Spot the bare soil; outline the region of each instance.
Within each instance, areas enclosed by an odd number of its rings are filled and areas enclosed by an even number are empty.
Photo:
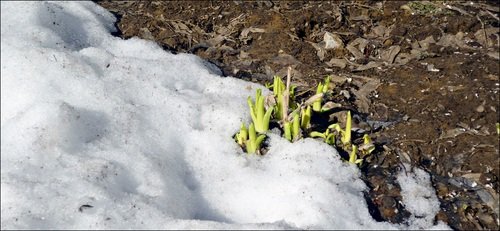
[[[499,137],[495,125],[500,119],[499,92],[500,88],[499,73],[499,3],[494,1],[471,2],[447,1],[382,1],[313,2],[305,1],[226,1],[222,2],[188,1],[175,2],[97,1],[100,5],[114,13],[118,18],[117,27],[121,31],[115,35],[125,38],[138,37],[155,41],[171,53],[192,53],[218,66],[224,75],[261,83],[271,82],[274,75],[285,76],[288,66],[293,67],[293,83],[297,85],[298,95],[303,99],[314,94],[315,86],[329,74],[333,78],[335,93],[332,98],[342,105],[331,113],[331,117],[341,121],[347,109],[353,111],[357,128],[366,131],[375,141],[377,149],[362,168],[363,178],[370,189],[365,195],[373,217],[380,221],[403,223],[409,215],[401,202],[400,188],[395,179],[395,174],[407,163],[424,169],[429,172],[441,204],[441,210],[435,218],[458,230],[479,229],[499,230]]]

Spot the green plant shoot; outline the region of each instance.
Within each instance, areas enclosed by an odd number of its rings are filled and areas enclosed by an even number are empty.
[[[328,91],[330,80],[330,76],[327,76],[324,82],[324,83],[319,82],[317,87],[316,94],[316,95],[320,94],[324,94]],[[323,108],[322,105],[322,97],[319,97],[313,104],[313,110],[317,112],[323,112],[328,110],[327,108]]]
[[[270,119],[273,109],[272,107],[265,111],[264,102],[264,96],[262,96],[262,90],[257,88],[255,100],[255,106],[252,102],[251,97],[248,97],[247,102],[249,106],[250,110],[250,112],[253,122],[255,125],[255,130],[260,133],[265,133],[269,128],[269,123]]]
[[[284,130],[284,134],[285,138],[291,142],[293,142],[299,139],[301,134],[300,131],[300,117],[298,113],[297,112],[293,112],[293,121],[285,121],[284,124],[283,128]]]
[[[278,120],[282,120],[283,118],[283,110],[284,96],[283,92],[285,91],[286,87],[285,85],[279,76],[274,76],[273,87],[273,94],[276,98],[276,103],[274,107],[274,117]]]
[[[497,130],[497,134],[500,135],[500,123],[497,122],[496,125]]]
[[[292,127],[291,129],[292,125],[291,122],[285,122],[283,125],[284,132],[284,136],[287,140],[292,141],[292,131],[291,133]]]
[[[332,128],[334,129],[341,134],[341,140],[344,146],[347,146],[351,144],[351,135],[352,123],[351,114],[349,110],[347,113],[346,126],[347,127],[343,130],[338,124],[333,124],[328,127],[328,128]]]
[[[327,76],[323,85],[322,93],[326,93],[328,90],[330,82],[330,76]]]
[[[315,102],[314,100],[313,106],[313,110],[317,112],[321,111],[322,97],[318,98]],[[322,83],[319,83],[317,87],[316,95],[317,94],[321,94],[322,92],[323,87]]]
[[[274,76],[273,85],[273,90],[274,96],[282,95],[282,93],[285,89],[286,87],[285,85],[279,76]]]
[[[362,158],[366,156],[367,155],[371,154],[375,149],[375,147],[368,134],[364,134],[363,139],[363,145],[360,146],[359,149],[360,150],[362,154]]]
[[[272,83],[273,89],[273,94],[276,100],[276,104],[274,106],[274,111],[273,118],[282,121],[284,117],[288,112],[283,111],[289,108],[294,109],[298,106],[294,101],[294,97],[296,86],[288,86],[288,94],[286,94],[287,90],[287,86],[285,84],[279,76],[274,76],[273,85]]]
[[[293,120],[292,129],[292,138],[294,142],[300,138],[300,122],[299,113],[295,113]]]
[[[240,129],[239,133],[236,134],[236,140],[239,145],[243,147],[248,139],[248,131],[244,123],[242,123]]]
[[[347,113],[346,127],[345,130],[345,134],[342,138],[341,140],[343,144],[350,144],[351,142],[351,136],[352,122],[351,113],[349,110]]]
[[[310,124],[311,116],[311,106],[309,105],[305,108],[307,109],[302,108],[301,111],[301,121],[300,125],[302,129],[306,129],[309,128]]]
[[[363,160],[364,159],[357,159],[357,155],[358,147],[356,145],[352,145],[352,149],[350,154],[349,157],[349,162],[355,164],[361,164]]]
[[[256,153],[260,148],[261,143],[262,143],[265,138],[265,135],[261,135],[257,136],[255,127],[253,123],[252,122],[249,126],[249,132],[248,134],[249,138],[246,142],[245,146],[246,146],[247,153],[250,154]]]
[[[334,145],[335,143],[335,134],[330,132],[329,128],[327,128],[325,132],[321,133],[320,132],[314,131],[309,134],[310,136],[311,137],[316,138],[318,137],[323,139],[325,143],[326,143],[330,145]]]
[[[283,94],[282,96],[281,94],[276,96],[276,103],[273,108],[274,108],[274,118],[278,120],[282,120],[283,118]]]
[[[267,83],[266,82],[264,86],[268,89],[271,89],[273,86],[273,84]]]
[[[285,84],[279,76],[274,76],[273,84],[269,86],[273,86],[273,92],[274,96],[283,95],[286,89],[286,85]],[[295,92],[296,86],[289,86],[289,96],[292,102],[293,101],[294,101]]]

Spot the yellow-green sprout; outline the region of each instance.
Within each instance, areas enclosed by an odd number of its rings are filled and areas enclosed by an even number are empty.
[[[375,149],[375,147],[368,134],[364,134],[363,139],[363,145],[360,146],[359,149],[361,152],[362,153],[362,157],[366,156],[372,153]]]
[[[265,83],[265,85],[264,85],[267,89],[271,89],[273,86],[273,85],[269,83]]]
[[[298,113],[294,113],[293,117],[293,121],[291,122],[288,121],[284,122],[284,134],[285,138],[291,142],[298,140],[300,137],[300,118]]]
[[[285,132],[285,137],[288,141],[293,142],[299,139],[300,137],[300,117],[298,113],[294,112],[293,115],[293,121],[285,121],[283,125],[283,129]]]
[[[283,91],[284,91],[286,87],[285,85],[279,76],[274,76],[273,85],[273,92],[274,96],[281,95]]]
[[[291,122],[285,122],[283,125],[284,132],[284,136],[287,140],[292,141],[292,131],[291,133],[292,127],[291,129],[292,125]]]
[[[346,126],[345,130],[341,128],[340,125],[337,124],[333,124],[328,127],[328,128],[332,128],[334,129],[341,134],[341,140],[344,146],[347,146],[351,144],[351,137],[352,121],[351,114],[349,110],[347,113]]]
[[[295,113],[294,118],[293,116],[292,133],[292,138],[294,142],[300,138],[300,122],[299,113]]]
[[[500,123],[497,122],[496,125],[497,130],[497,134],[500,135]]]
[[[349,162],[355,164],[361,164],[363,160],[364,159],[358,159],[357,156],[358,147],[356,145],[352,145],[352,149],[350,154],[349,157]]]
[[[249,132],[248,134],[249,138],[246,142],[245,144],[246,148],[248,154],[252,154],[257,152],[260,148],[261,143],[262,143],[265,138],[265,135],[261,135],[257,136],[254,124],[252,122],[249,126]]]
[[[276,104],[274,106],[274,112],[273,117],[278,120],[283,120],[284,116],[289,112],[283,112],[289,108],[293,108],[292,109],[296,108],[296,104],[294,102],[294,98],[295,90],[296,86],[290,86],[290,89],[288,90],[288,94],[289,95],[285,94],[286,90],[286,86],[285,84],[279,76],[274,76],[273,84],[270,86],[273,86],[273,94],[276,100]],[[283,104],[288,103],[288,106]]]
[[[286,90],[286,86],[285,85],[279,76],[274,76],[273,87],[273,94],[276,98],[276,103],[274,107],[274,116],[277,120],[281,120],[283,119],[283,115],[284,91]]]
[[[311,137],[316,138],[318,137],[323,139],[325,143],[326,143],[330,145],[334,145],[335,143],[335,135],[334,133],[330,133],[330,129],[328,128],[324,131],[326,132],[321,133],[316,131],[311,132],[309,135]]]
[[[236,140],[239,145],[243,147],[245,143],[248,139],[248,131],[244,123],[242,123],[240,129],[239,133],[236,134]]]
[[[324,82],[324,83],[319,82],[317,88],[316,92],[316,95],[320,94],[324,94],[328,91],[330,80],[330,76],[327,76]],[[322,112],[327,110],[329,109],[323,108],[322,107],[322,97],[319,97],[313,104],[313,110],[317,112]]]
[[[276,96],[276,104],[274,106],[274,118],[278,120],[282,120],[283,118],[283,112],[284,96],[280,94]]]
[[[310,126],[311,114],[311,106],[309,105],[305,108],[307,109],[302,108],[301,111],[301,122],[300,124],[302,129],[306,129]]]
[[[264,96],[262,96],[262,90],[257,88],[255,100],[255,104],[252,103],[251,97],[248,97],[247,102],[249,106],[252,119],[252,120],[255,125],[255,130],[260,133],[266,133],[269,128],[269,123],[270,119],[273,109],[272,107],[265,111],[264,102]]]

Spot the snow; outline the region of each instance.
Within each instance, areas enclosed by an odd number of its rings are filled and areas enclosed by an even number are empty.
[[[419,228],[424,229],[428,223],[433,221],[434,217],[439,211],[439,203],[429,203],[428,200],[437,202],[438,200],[436,195],[430,184],[430,176],[424,171],[422,169],[414,168],[410,174],[402,170],[397,177],[398,184],[401,186],[401,194],[405,203],[405,208],[411,213],[410,222]],[[412,167],[408,164],[404,164],[404,169],[409,169]]]
[[[368,189],[360,179],[357,167],[342,161],[334,148],[315,140],[307,138],[292,144],[275,134],[268,134],[269,153],[261,157],[245,154],[232,138],[242,123],[251,121],[245,99],[259,88],[268,93],[263,86],[230,77],[222,77],[216,67],[194,56],[185,54],[174,55],[164,51],[156,43],[135,38],[124,40],[113,36],[115,16],[91,2],[1,2],[1,229],[416,229],[448,229],[443,223],[434,224],[434,217],[440,206],[425,171],[419,170],[399,175],[404,202],[414,216],[405,224],[399,225],[375,221],[369,214],[362,192]]]

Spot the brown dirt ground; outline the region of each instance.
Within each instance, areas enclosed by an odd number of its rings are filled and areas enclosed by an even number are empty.
[[[317,83],[327,75],[332,75],[335,86],[333,99],[343,105],[330,115],[340,119],[348,108],[354,112],[356,126],[368,132],[378,146],[375,154],[370,156],[362,168],[363,178],[371,190],[365,194],[372,215],[376,220],[402,223],[410,215],[399,202],[402,196],[394,175],[406,162],[429,171],[441,205],[441,211],[436,217],[458,230],[479,229],[499,230],[499,136],[494,125],[500,121],[499,88],[499,3],[494,1],[475,2],[441,1],[426,2],[390,1],[350,1],[344,2],[274,1],[174,2],[98,1],[100,5],[114,13],[118,18],[117,27],[121,30],[117,35],[127,39],[134,36],[155,41],[171,53],[185,52],[195,54],[217,65],[225,76],[232,76],[260,83],[271,82],[274,75],[285,76],[287,66],[293,67],[293,83],[298,85],[298,94],[304,98],[313,94]]]

